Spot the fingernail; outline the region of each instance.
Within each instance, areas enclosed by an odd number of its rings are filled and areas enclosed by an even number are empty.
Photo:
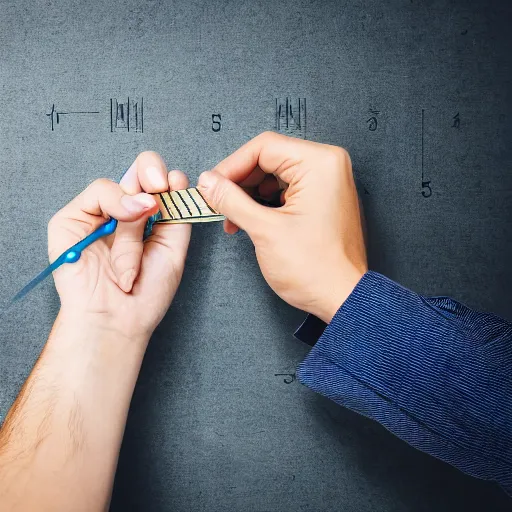
[[[145,169],[146,175],[148,180],[152,186],[156,189],[168,189],[168,184],[161,172],[161,170],[154,166],[150,166]]]
[[[125,172],[122,177],[119,183],[122,185],[126,184],[130,178],[133,172],[135,172],[136,162],[134,161],[131,165]]]
[[[215,177],[211,171],[205,171],[199,177],[197,186],[202,190],[206,190],[214,186],[215,182]]]
[[[133,196],[125,195],[121,198],[121,202],[128,211],[132,213],[139,213],[152,208],[156,205],[154,198],[147,194],[142,193]]]
[[[121,289],[127,293],[131,291],[133,284],[134,281],[136,277],[136,271],[132,269],[131,270],[127,270],[121,277],[120,281],[120,285]]]

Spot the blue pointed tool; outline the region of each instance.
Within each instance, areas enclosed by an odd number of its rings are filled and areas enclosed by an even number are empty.
[[[11,304],[21,299],[54,271],[65,263],[74,263],[78,261],[82,254],[83,250],[99,239],[112,234],[116,230],[118,221],[112,218],[103,224],[92,233],[68,249],[63,253],[52,263],[41,272],[22,288],[11,300]]]
[[[77,262],[80,258],[83,250],[99,239],[114,233],[117,227],[117,220],[112,218],[103,224],[93,232],[73,246],[68,249],[63,253],[52,263],[37,275],[18,292],[11,300],[8,307],[21,299],[25,296],[40,283],[49,276],[58,268],[65,263],[72,263]],[[119,181],[119,183],[129,170],[127,168],[123,173]]]

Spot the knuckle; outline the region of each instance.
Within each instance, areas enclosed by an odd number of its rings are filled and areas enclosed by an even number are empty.
[[[138,154],[136,158],[137,163],[142,166],[137,168],[140,169],[149,165],[163,165],[163,159],[161,155],[157,152],[152,150],[145,150]]]
[[[263,142],[264,143],[268,143],[281,137],[283,136],[275,132],[268,130],[263,132],[256,137],[260,138]]]
[[[153,158],[155,157],[160,158],[160,154],[152,150],[146,150],[141,152],[137,155],[136,160],[142,158]]]
[[[351,173],[351,161],[350,156],[347,150],[341,147],[337,146],[328,146],[325,156],[325,161],[329,169],[333,170],[346,172]]]
[[[99,178],[95,180],[87,187],[87,189],[85,190],[92,191],[98,191],[112,186],[113,182],[110,180],[106,178]]]
[[[347,150],[344,148],[340,146],[336,146],[332,145],[333,146],[327,146],[329,147],[329,151],[332,155],[335,158],[341,161],[342,161],[346,160],[349,155]]]
[[[58,212],[52,216],[48,223],[47,228],[48,232],[51,232],[55,230],[58,226],[60,222],[60,211]]]
[[[161,155],[157,152],[153,150],[146,150],[139,153],[139,156],[152,156],[156,157],[161,158]]]
[[[124,248],[114,252],[111,256],[111,265],[119,271],[124,271],[132,269],[137,270],[136,265],[139,256],[138,251],[133,251],[128,248]]]
[[[169,171],[168,174],[171,178],[174,177],[180,177],[178,178],[186,177],[185,173],[182,171],[178,169],[173,169]]]

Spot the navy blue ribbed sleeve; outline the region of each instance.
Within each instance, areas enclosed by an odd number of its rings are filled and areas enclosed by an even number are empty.
[[[396,435],[415,447],[447,462],[473,476],[498,482],[512,495],[512,325],[495,315],[476,312],[447,297],[425,298],[372,271],[366,273],[327,327],[305,360],[299,366],[296,374],[302,383],[337,402],[379,422]]]

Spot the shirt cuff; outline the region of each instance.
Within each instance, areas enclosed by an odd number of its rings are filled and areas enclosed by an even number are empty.
[[[297,339],[313,347],[315,344],[322,335],[324,331],[327,326],[327,324],[315,316],[311,314],[309,314],[304,321],[298,328],[294,334]]]
[[[411,338],[418,327],[418,310],[425,307],[421,297],[377,272],[367,271],[349,296],[337,311],[330,323],[326,326],[314,347],[298,369],[298,378],[303,373],[303,383],[312,387],[313,382],[305,376],[308,365],[320,356],[342,367],[352,375],[384,397],[393,400],[403,397],[407,403],[407,393],[403,394],[404,377],[408,372],[411,360],[405,352],[412,351],[410,345],[404,343],[404,338]],[[427,319],[424,311],[420,318],[424,322],[433,321],[432,317]],[[447,321],[434,313],[435,321]]]
[[[417,448],[437,457],[474,476],[497,481],[510,492],[512,488],[510,429],[510,412],[512,381],[512,325],[493,315],[475,312],[448,297],[426,298],[375,272],[369,271],[362,278],[337,312],[297,371],[297,378],[301,383],[341,404],[378,421],[395,434]]]

